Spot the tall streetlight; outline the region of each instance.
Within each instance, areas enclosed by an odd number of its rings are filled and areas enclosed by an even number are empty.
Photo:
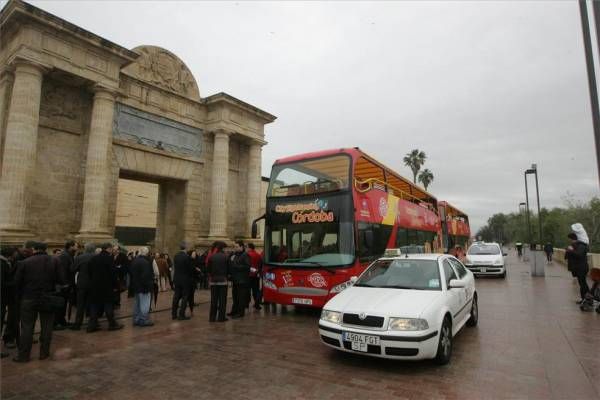
[[[518,206],[519,208],[519,214],[522,218],[526,208],[526,203],[524,202],[520,202]]]
[[[535,176],[536,189],[537,201],[538,217],[539,231],[539,242],[541,246],[542,242],[542,221],[540,209],[539,188],[538,181],[537,166],[536,164],[532,164],[531,168],[526,170],[524,174],[525,178],[526,199],[527,211],[527,216],[529,231],[529,236],[531,241],[531,229],[529,219],[529,205],[528,198],[527,175],[529,174],[534,174]]]

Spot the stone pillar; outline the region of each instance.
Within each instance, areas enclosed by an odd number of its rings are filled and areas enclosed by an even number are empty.
[[[113,121],[115,105],[115,93],[105,88],[96,87],[94,96],[87,152],[85,176],[84,196],[81,226],[78,238],[83,239],[107,239],[112,237],[108,231],[107,221],[109,181],[110,165],[109,153],[112,145],[113,129]]]
[[[27,207],[29,200],[29,189],[33,183],[33,177],[36,164],[36,156],[41,92],[44,68],[28,62],[17,62],[15,66],[13,89],[9,109],[3,151],[2,173],[0,184],[0,236],[7,239],[32,236],[26,221]]]
[[[0,72],[0,168],[1,170],[3,155],[3,151],[5,139],[5,126],[6,118],[8,110],[8,103],[10,99],[9,95],[11,90],[14,78],[12,72],[4,70],[6,71]]]
[[[259,217],[258,213],[259,213],[261,198],[260,199],[261,189],[261,177],[262,145],[255,142],[249,146],[249,152],[247,176],[247,203],[246,207],[247,211],[247,237],[251,237],[251,228],[253,220]]]
[[[214,131],[214,144],[212,169],[210,221],[209,236],[212,239],[219,238],[223,239],[227,238],[227,218],[228,196],[229,158],[229,139],[230,133],[223,130]]]

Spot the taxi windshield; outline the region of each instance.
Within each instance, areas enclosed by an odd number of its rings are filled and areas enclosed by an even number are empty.
[[[354,286],[363,287],[391,288],[402,289],[429,290],[441,290],[439,269],[437,260],[403,259],[383,259],[375,262],[363,273],[357,281]]]
[[[470,255],[498,255],[500,254],[500,250],[498,246],[496,245],[491,244],[489,245],[472,245],[468,251],[469,256]]]

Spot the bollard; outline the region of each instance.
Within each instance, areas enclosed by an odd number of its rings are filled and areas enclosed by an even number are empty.
[[[541,277],[545,277],[545,267],[547,262],[545,253],[541,250],[531,250],[531,259],[530,263],[531,267],[531,276]]]
[[[522,257],[524,262],[529,262],[530,258],[530,250],[528,246],[526,248],[524,245],[523,252],[523,257]]]

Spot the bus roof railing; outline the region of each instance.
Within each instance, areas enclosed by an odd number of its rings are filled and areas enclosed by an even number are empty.
[[[427,200],[421,199],[398,188],[389,183],[376,178],[369,178],[361,181],[355,178],[354,181],[356,190],[361,193],[364,193],[373,189],[373,183],[377,183],[388,187],[393,189],[394,193],[398,192],[401,199],[409,198],[411,200],[415,200],[419,203],[425,203],[431,206],[432,210],[437,213],[433,204]],[[368,185],[365,189],[358,187],[358,185],[364,185]]]

